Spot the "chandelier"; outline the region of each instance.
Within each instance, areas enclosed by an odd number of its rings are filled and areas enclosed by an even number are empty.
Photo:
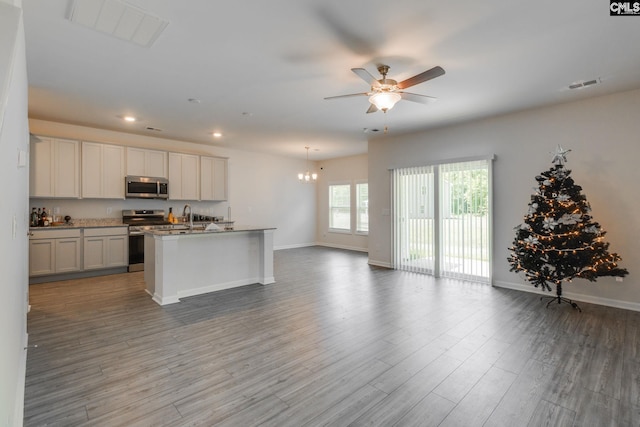
[[[298,179],[303,182],[307,183],[316,181],[318,177],[317,173],[313,172],[312,174],[309,170],[309,146],[305,146],[306,152],[306,156],[307,168],[305,173],[299,173],[298,175]]]

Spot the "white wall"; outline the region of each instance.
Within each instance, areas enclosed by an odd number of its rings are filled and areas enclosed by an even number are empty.
[[[578,280],[563,287],[567,296],[578,300],[640,310],[640,286],[635,271],[640,262],[640,222],[637,218],[640,202],[636,186],[640,181],[640,119],[640,90],[636,90],[549,107],[522,112],[401,137],[391,137],[369,141],[370,224],[369,245],[369,260],[371,264],[390,265],[392,257],[389,168],[432,163],[441,160],[495,154],[494,169],[494,205],[493,260],[495,285],[535,291],[520,275],[510,272],[507,258],[514,236],[513,227],[521,223],[536,182],[533,177],[552,166],[550,154],[558,144],[573,150],[568,154],[567,167],[573,171],[572,176],[591,204],[594,218],[607,232],[606,239],[610,244],[610,250],[622,256],[622,264],[630,273],[621,284],[609,277],[600,278],[596,283]]]
[[[301,185],[297,179],[297,173],[306,167],[305,160],[244,151],[124,133],[46,121],[30,119],[30,131],[34,134],[179,152],[229,157],[229,200],[225,202],[189,202],[196,213],[227,217],[230,206],[232,219],[239,225],[273,226],[277,228],[274,237],[274,245],[276,249],[314,245],[315,240],[316,196],[314,187]],[[69,215],[75,218],[120,218],[122,209],[164,209],[168,212],[169,207],[173,207],[175,213],[181,213],[186,202],[153,200],[47,199],[32,198],[30,202],[32,207],[60,208],[61,215]]]
[[[27,271],[28,237],[27,209],[28,165],[20,166],[18,156],[28,157],[27,83],[24,34],[21,9],[0,0],[0,153],[0,180],[3,184],[1,192],[2,207],[0,211],[0,271],[2,275],[0,301],[0,426],[22,426],[25,370],[27,337],[26,322],[28,283]]]
[[[352,231],[350,234],[329,232],[328,186],[333,183],[349,183],[353,186],[357,181],[368,181],[368,154],[359,155],[333,159],[319,162],[316,170],[319,174],[317,185],[317,197],[318,215],[316,235],[318,244],[325,246],[362,251],[368,251],[368,236],[356,234]],[[352,210],[352,226],[355,226],[355,218],[356,212]],[[356,193],[352,192],[353,199]]]

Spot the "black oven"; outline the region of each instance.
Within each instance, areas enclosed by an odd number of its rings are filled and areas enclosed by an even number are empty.
[[[144,270],[144,232],[138,232],[134,233],[129,233],[129,272],[138,271]]]
[[[144,232],[149,230],[158,229],[164,229],[171,228],[170,222],[165,219],[165,212],[162,210],[122,210],[123,222],[129,225],[129,272],[140,271],[144,270]]]

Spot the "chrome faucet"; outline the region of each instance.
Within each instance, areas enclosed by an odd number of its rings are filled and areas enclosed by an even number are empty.
[[[187,204],[184,207],[182,217],[186,216],[187,209],[188,207],[189,213],[189,229],[192,230],[193,230],[193,215],[191,205]]]

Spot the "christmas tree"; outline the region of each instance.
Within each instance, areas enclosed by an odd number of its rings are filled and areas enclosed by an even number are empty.
[[[562,285],[564,281],[570,282],[574,278],[581,278],[594,281],[601,276],[616,276],[623,277],[629,273],[626,269],[618,267],[619,256],[615,253],[608,253],[609,243],[604,241],[605,232],[598,223],[593,220],[590,214],[591,208],[579,185],[576,185],[570,175],[571,171],[565,168],[567,150],[558,145],[552,161],[553,167],[535,177],[538,184],[528,206],[528,212],[524,218],[524,222],[515,228],[516,234],[508,261],[511,266],[511,271],[524,272],[526,280],[546,291],[551,291],[551,285],[556,285],[556,296],[551,298],[548,304],[557,300],[558,304],[566,301],[579,311],[578,305],[568,299],[562,297]]]

